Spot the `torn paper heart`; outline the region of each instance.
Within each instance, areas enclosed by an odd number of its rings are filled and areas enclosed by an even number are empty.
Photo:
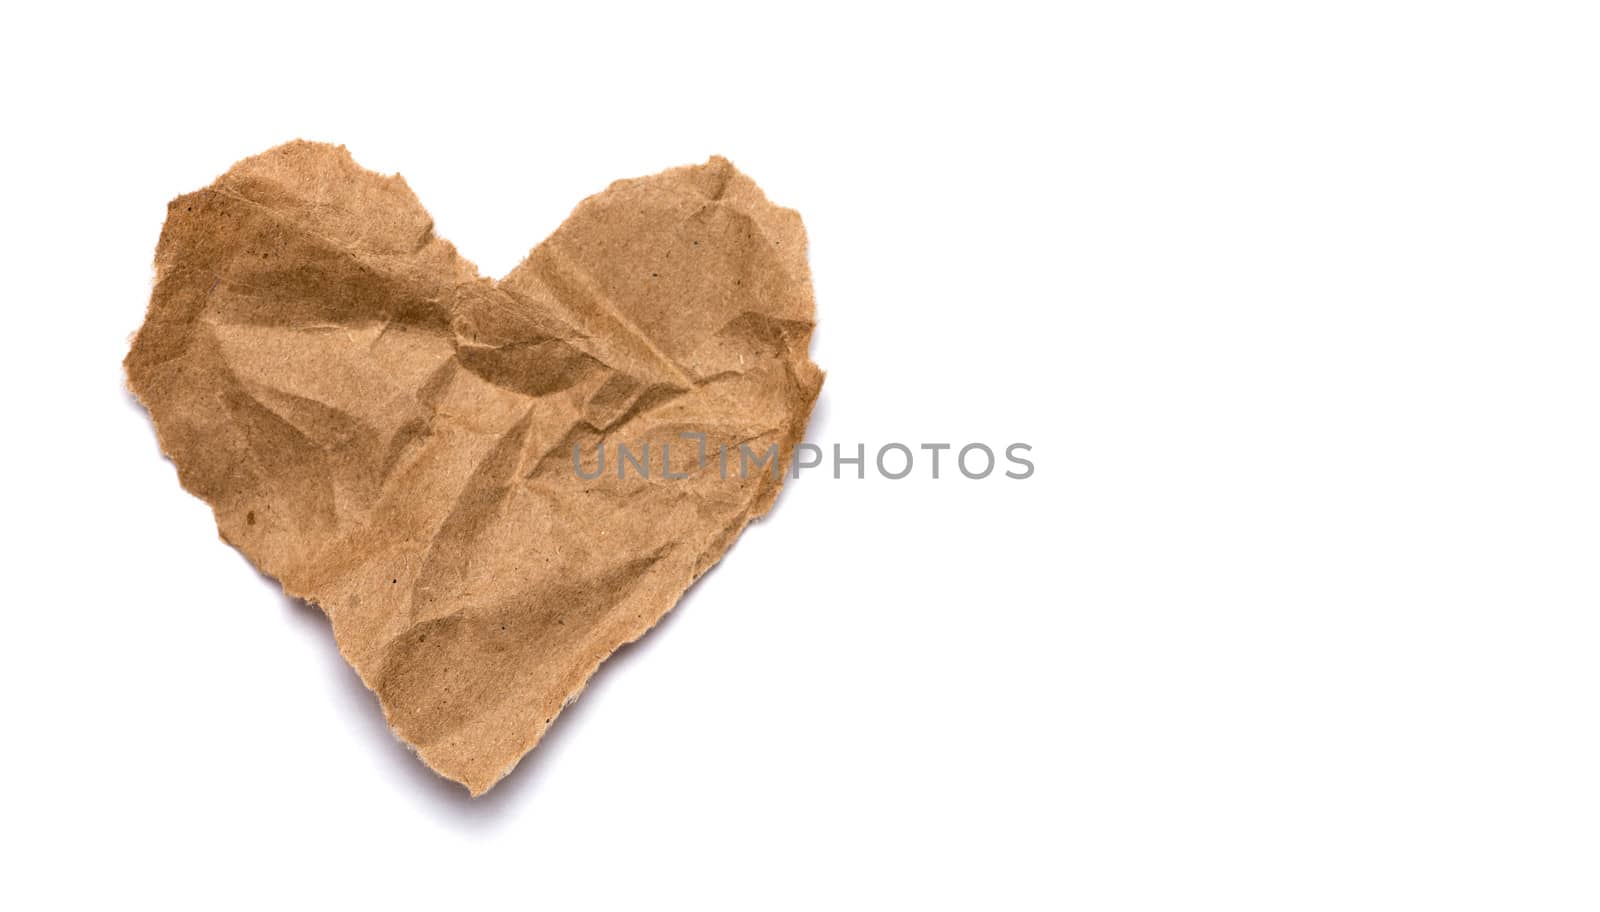
[[[379,699],[391,727],[435,770],[480,795],[514,767],[609,654],[646,632],[775,500],[784,473],[724,474],[694,461],[683,433],[704,433],[708,446],[776,446],[784,460],[801,437],[823,376],[807,355],[814,314],[804,231],[797,213],[770,204],[756,185],[723,159],[618,183],[585,201],[507,277],[489,281],[432,230],[432,221],[403,180],[362,170],[343,148],[297,141],[240,162],[209,187],[172,201],[156,255],[157,281],[146,319],[126,360],[130,387],[148,409],[184,487],[213,505],[221,535],[292,594],[318,605],[329,615],[340,650]],[[592,459],[602,443],[655,448],[671,441],[676,480],[606,472],[590,480],[574,469],[575,446]]]

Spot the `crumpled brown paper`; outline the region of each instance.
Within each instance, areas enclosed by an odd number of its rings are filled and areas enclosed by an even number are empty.
[[[775,500],[785,473],[722,471],[716,452],[744,443],[758,455],[775,443],[784,462],[801,437],[823,376],[807,355],[814,314],[804,231],[798,214],[769,203],[756,185],[724,159],[618,183],[580,203],[568,220],[501,281],[486,280],[442,238],[404,180],[363,170],[342,147],[296,141],[240,162],[209,187],[172,201],[156,255],[157,279],[149,310],[126,361],[130,387],[147,408],[184,487],[213,505],[221,535],[292,594],[320,606],[329,615],[340,651],[379,698],[390,725],[435,770],[480,795],[514,767],[611,652],[645,633]],[[616,444],[650,452],[652,478],[616,473]],[[670,471],[688,478],[661,477],[661,445],[670,445]],[[607,471],[592,480],[596,459],[604,443]]]

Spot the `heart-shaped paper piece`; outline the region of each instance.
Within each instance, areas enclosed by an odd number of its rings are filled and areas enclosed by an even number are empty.
[[[807,354],[815,314],[800,216],[769,203],[756,185],[724,159],[618,183],[582,202],[564,224],[501,281],[487,280],[432,230],[432,221],[403,180],[366,171],[341,147],[295,141],[239,163],[209,187],[172,201],[156,255],[157,279],[149,310],[126,361],[130,387],[148,409],[184,487],[213,505],[221,535],[291,593],[326,611],[342,653],[378,697],[392,729],[435,770],[480,795],[514,767],[611,652],[645,633],[776,499],[784,472],[756,462],[739,472],[741,443],[757,460],[775,446],[781,466],[801,438],[823,376]]]

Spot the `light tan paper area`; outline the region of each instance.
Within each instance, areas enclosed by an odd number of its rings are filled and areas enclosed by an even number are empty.
[[[758,455],[774,443],[785,461],[801,437],[823,376],[807,355],[814,314],[804,231],[798,213],[770,204],[756,185],[723,159],[618,183],[579,204],[568,220],[501,281],[486,280],[442,238],[404,180],[363,170],[342,147],[295,141],[239,163],[209,187],[172,201],[156,255],[157,286],[126,363],[130,387],[147,408],[184,487],[213,505],[221,535],[292,594],[318,605],[329,615],[340,650],[379,699],[391,727],[435,770],[480,795],[514,767],[609,653],[646,632],[775,500],[784,474],[720,472],[715,448],[746,443]],[[617,477],[614,446],[650,447],[651,479]],[[575,444],[591,472],[602,441],[608,461],[603,476],[585,481],[573,468]],[[672,470],[690,478],[660,478],[661,444],[671,443]],[[704,433],[711,455],[702,466],[688,432]]]

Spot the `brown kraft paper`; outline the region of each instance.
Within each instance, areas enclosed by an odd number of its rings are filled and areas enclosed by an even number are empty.
[[[341,147],[296,141],[239,162],[210,186],[172,201],[156,254],[156,281],[147,316],[125,361],[130,387],[147,409],[183,486],[213,506],[221,536],[294,595],[326,611],[341,653],[378,698],[391,728],[435,771],[481,795],[516,765],[609,654],[648,631],[774,501],[823,379],[808,353],[814,315],[804,229],[797,213],[773,204],[724,158],[615,184],[586,200],[508,276],[487,280],[445,240],[403,179],[367,172]],[[759,457],[776,445],[773,465],[738,471],[740,445]],[[618,445],[646,455],[647,477],[618,459]]]

